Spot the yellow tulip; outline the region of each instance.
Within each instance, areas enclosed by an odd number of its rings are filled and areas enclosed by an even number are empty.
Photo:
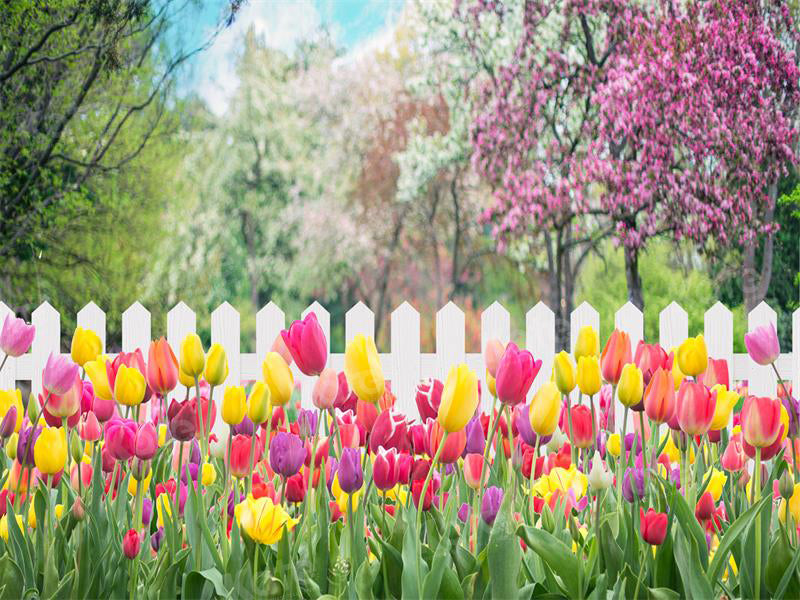
[[[715,503],[720,500],[727,477],[724,472],[720,471],[715,468],[712,468],[711,472],[706,475],[705,481],[709,481],[706,487],[706,491],[711,493]]]
[[[678,352],[678,348],[674,347],[670,348],[670,353],[673,357],[672,364],[672,372],[675,389],[675,392],[679,390],[680,386],[686,375],[681,371],[677,357]]]
[[[716,431],[726,428],[730,420],[732,411],[739,399],[739,395],[734,391],[728,391],[725,385],[721,384],[716,384],[711,388],[712,392],[716,391],[716,403],[715,410],[710,429]]]
[[[14,431],[9,438],[6,444],[5,449],[6,454],[11,461],[15,460],[17,453],[18,437],[18,433]]]
[[[248,415],[253,424],[257,426],[267,421],[270,417],[272,412],[271,395],[270,388],[264,382],[256,381],[251,390],[248,402]]]
[[[532,428],[537,435],[542,436],[552,435],[556,428],[561,410],[561,395],[555,384],[551,381],[545,383],[536,393],[533,398],[529,411],[529,420]]]
[[[239,425],[242,421],[247,411],[246,396],[244,386],[231,386],[225,389],[221,411],[222,418],[225,423],[232,426]]]
[[[65,434],[63,429],[51,427],[44,427],[34,445],[34,459],[35,465],[43,475],[54,475],[63,470],[66,462],[67,454],[67,443]]]
[[[779,518],[781,522],[785,524],[787,508],[792,517],[794,526],[797,526],[800,521],[800,483],[795,483],[794,488],[793,495],[789,498],[788,505],[786,500],[782,499],[779,509]]]
[[[158,427],[158,446],[161,447],[166,443],[166,437],[168,429],[167,424],[160,424]],[[91,446],[87,444],[87,448]]]
[[[28,512],[27,518],[27,522],[28,526],[32,529],[36,529],[37,525],[37,522],[35,510],[34,503],[31,503]]]
[[[695,377],[706,370],[708,362],[708,355],[706,345],[702,334],[694,338],[688,338],[678,347],[677,360],[681,372],[687,375]]]
[[[562,467],[556,467],[551,470],[549,474],[543,474],[531,488],[532,492],[548,501],[550,497],[554,492],[559,491],[564,493],[573,492],[575,500],[578,501],[585,495],[588,488],[588,479],[586,475],[579,471],[573,464],[568,470]]]
[[[98,335],[93,331],[77,326],[74,332],[71,344],[71,357],[74,362],[82,367],[89,361],[93,361],[99,356],[102,351],[102,343]]]
[[[782,443],[787,437],[789,429],[789,415],[787,409],[781,402],[780,407],[780,421],[783,427],[780,439]]]
[[[444,430],[450,433],[461,431],[473,416],[478,405],[478,383],[476,373],[463,363],[451,368],[445,382],[441,398],[437,419]]]
[[[615,457],[619,457],[621,452],[621,437],[619,433],[612,433],[609,437],[606,443],[606,449],[611,455]]]
[[[567,352],[562,350],[555,356],[553,368],[554,380],[559,391],[563,394],[569,394],[575,388],[576,382],[576,372],[570,356]]]
[[[273,405],[282,406],[286,404],[290,401],[294,387],[293,376],[288,364],[278,352],[268,352],[262,365],[262,372],[264,380],[269,388],[271,401]]]
[[[224,347],[220,344],[216,343],[211,345],[208,354],[204,373],[204,377],[211,386],[221,385],[227,378],[229,371],[228,361]]]
[[[6,543],[9,540],[8,517],[9,516],[5,515],[0,518],[0,536]],[[25,531],[23,519],[21,515],[17,514],[16,517],[17,525],[20,530],[24,535]]]
[[[492,397],[497,397],[496,388],[496,380],[487,369],[486,376],[487,387]]]
[[[618,387],[618,398],[623,405],[629,407],[633,407],[641,402],[644,388],[642,371],[633,363],[629,363],[623,366]]]
[[[131,475],[128,480],[128,492],[131,496],[135,496],[137,492],[138,486],[138,481],[131,472]],[[144,479],[142,483],[144,492],[149,489],[152,476],[152,469],[148,469],[148,472]]]
[[[582,393],[591,396],[599,392],[602,384],[601,379],[600,364],[597,355],[587,355],[578,357],[577,374],[577,383],[578,387]]]
[[[205,364],[205,355],[200,338],[196,333],[189,333],[183,340],[180,347],[180,369],[188,376],[194,378],[198,378],[203,372]]]
[[[596,329],[590,325],[585,325],[579,331],[578,336],[573,353],[576,361],[579,361],[581,357],[599,356],[599,335]]]
[[[193,388],[197,383],[194,378],[186,374],[183,370],[179,368],[178,371],[178,376],[179,382],[183,385],[188,388]]]
[[[213,485],[216,480],[217,476],[216,470],[212,463],[205,463],[202,465],[201,476],[202,485],[207,486]]]
[[[138,406],[144,398],[146,390],[146,383],[143,375],[136,367],[128,367],[121,363],[115,377],[114,396],[116,401],[126,406]]]
[[[164,527],[167,517],[171,522],[172,516],[172,502],[169,496],[166,492],[162,492],[156,499],[157,521],[157,527]]]
[[[244,501],[235,506],[235,516],[241,530],[252,540],[259,543],[269,545],[276,543],[282,538],[284,530],[292,530],[299,520],[291,518],[287,512],[279,505],[275,505],[269,497],[262,497],[256,500],[250,493]]]
[[[113,393],[109,381],[106,366],[106,362],[103,357],[99,357],[95,360],[85,363],[84,368],[92,383],[95,395],[104,400],[109,401],[113,399]]]
[[[21,392],[18,388],[13,390],[0,390],[0,422],[13,405],[16,409],[16,421],[14,429],[14,433],[18,433],[21,427],[23,419],[25,415],[21,400]]]
[[[351,494],[348,494],[341,489],[338,479],[338,473],[334,475],[331,486],[331,492],[340,510],[343,514],[347,514],[348,506],[351,495],[352,497],[352,503],[353,511],[357,510],[360,499],[364,492],[363,486]]]
[[[380,361],[374,339],[358,333],[347,345],[345,353],[345,364],[344,369],[347,380],[351,388],[359,399],[366,402],[375,403],[383,396],[385,389],[385,384]]]

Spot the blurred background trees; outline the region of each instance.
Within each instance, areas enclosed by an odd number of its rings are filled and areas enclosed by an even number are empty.
[[[198,312],[198,325],[208,337],[208,314],[226,299],[242,313],[243,350],[252,350],[256,311],[272,299],[293,319],[315,298],[332,311],[334,349],[343,347],[344,312],[361,300],[375,312],[379,347],[388,347],[389,315],[405,299],[422,314],[422,346],[433,349],[435,312],[451,299],[468,312],[468,350],[479,350],[479,311],[497,299],[510,310],[518,332],[528,309],[542,299],[558,313],[561,344],[567,339],[569,313],[584,299],[601,311],[604,336],[613,325],[613,312],[628,299],[644,307],[646,332],[657,331],[658,312],[674,299],[690,311],[690,332],[700,330],[704,311],[718,299],[735,309],[737,329],[744,329],[746,308],[763,299],[778,311],[781,340],[788,344],[791,312],[799,305],[800,191],[796,170],[798,116],[796,7],[750,1],[738,5],[752,24],[722,48],[708,42],[733,13],[718,14],[712,1],[696,0],[673,7],[605,0],[583,4],[558,0],[509,0],[499,3],[408,0],[382,43],[348,49],[325,26],[286,49],[245,24],[233,47],[236,87],[224,110],[212,110],[204,97],[186,91],[193,61],[240,12],[240,1],[220,1],[218,19],[189,42],[180,34],[193,26],[203,4],[189,0],[63,0],[42,4],[32,1],[3,4],[0,43],[0,298],[24,314],[48,299],[66,318],[92,299],[109,313],[109,344],[119,344],[119,313],[139,299],[154,313],[154,333],[162,329],[165,312],[181,299]],[[736,57],[750,56],[746,80],[714,79]],[[674,64],[666,71],[645,58],[653,42]],[[774,63],[757,52],[754,32],[764,26]],[[689,37],[680,25],[693,19],[712,28]],[[694,48],[702,60],[692,64],[674,49]],[[741,92],[738,104],[713,95],[724,85],[727,94]],[[781,99],[749,110],[756,97]],[[676,97],[687,102],[684,120]]]

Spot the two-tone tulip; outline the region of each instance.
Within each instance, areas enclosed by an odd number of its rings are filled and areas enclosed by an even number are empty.
[[[728,364],[725,359],[717,359],[709,358],[706,370],[698,377],[698,381],[711,388],[717,385],[723,385],[726,389],[730,387],[730,383]]]
[[[671,366],[669,357],[663,348],[658,344],[648,344],[640,340],[636,348],[633,361],[642,372],[644,383],[646,386],[655,372],[659,368],[669,369]]]
[[[488,341],[484,350],[484,360],[486,368],[493,378],[497,378],[497,370],[505,351],[505,346],[498,338],[493,338]]]
[[[781,403],[776,399],[764,397],[748,396],[744,402],[741,413],[741,424],[743,440],[753,448],[765,448],[773,444],[780,433],[781,421]]]
[[[425,433],[426,433],[425,444],[427,454],[432,457],[439,453],[439,462],[442,464],[450,464],[455,462],[461,457],[466,445],[466,434],[463,428],[457,431],[450,433],[445,440],[445,432],[444,427],[437,421],[432,419],[427,421]],[[443,443],[444,445],[440,452],[439,448]]]
[[[673,417],[676,407],[675,390],[672,373],[666,370],[662,367],[658,367],[652,376],[644,392],[644,409],[650,419],[657,423],[666,423]]]
[[[175,355],[166,339],[163,336],[157,340],[152,341],[149,347],[147,367],[146,370],[147,382],[151,390],[159,394],[163,397],[174,389],[177,385],[179,369]]]
[[[682,431],[689,435],[703,435],[710,429],[716,409],[716,393],[710,391],[705,385],[695,382],[683,381],[677,395],[675,418]]]
[[[60,396],[66,393],[73,385],[78,373],[78,365],[74,363],[71,359],[56,353],[51,353],[48,358],[43,373],[43,387],[50,393]]]

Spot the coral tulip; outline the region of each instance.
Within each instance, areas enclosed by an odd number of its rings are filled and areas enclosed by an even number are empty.
[[[2,328],[0,332],[0,348],[7,356],[14,357],[18,357],[28,352],[35,335],[35,326],[27,324],[23,319],[7,314],[4,320]]]
[[[166,339],[163,336],[156,341],[152,341],[149,347],[146,374],[149,387],[154,391],[164,396],[170,392],[176,387],[178,379],[178,370],[177,360],[173,351]]]
[[[675,418],[682,431],[689,435],[703,435],[709,430],[716,410],[716,393],[712,393],[702,384],[695,382],[683,381],[677,395]]]
[[[269,388],[270,397],[270,402],[275,406],[281,406],[285,405],[290,401],[294,388],[294,381],[292,373],[286,361],[276,352],[269,352],[262,364],[262,373],[264,381]]]
[[[764,448],[773,444],[780,432],[781,420],[781,403],[776,399],[764,397],[748,396],[744,402],[741,413],[741,422],[743,441],[755,448]]]
[[[668,518],[666,513],[658,513],[653,508],[649,508],[647,512],[640,508],[640,522],[642,539],[647,543],[651,545],[661,545],[666,537]]]
[[[728,364],[725,359],[717,359],[709,358],[706,370],[698,377],[698,381],[711,388],[718,384],[724,386],[727,390],[730,386]]]
[[[449,434],[439,455],[439,462],[442,464],[450,464],[456,462],[463,452],[466,444],[466,434],[463,428],[455,432]],[[437,420],[429,419],[426,424],[426,449],[429,456],[433,457],[437,452],[440,446],[443,442],[445,431],[443,426]]]
[[[780,355],[780,347],[775,326],[772,322],[767,325],[763,325],[748,333],[744,337],[745,345],[748,353],[752,360],[758,364],[764,366],[770,365],[776,361]]]
[[[228,377],[229,369],[227,357],[224,347],[218,343],[213,343],[209,349],[204,370],[204,379],[212,386],[222,385]]]
[[[444,385],[441,402],[439,408],[437,419],[446,432],[452,433],[462,430],[475,413],[479,400],[477,375],[464,363],[451,368]]]
[[[537,392],[532,401],[529,412],[530,425],[534,432],[540,436],[548,436],[552,435],[557,426],[561,410],[561,396],[559,391],[554,382],[546,382]]]
[[[607,341],[600,358],[601,370],[604,380],[609,383],[618,384],[624,365],[631,363],[631,343],[629,335],[623,331],[615,329]]]
[[[708,363],[708,353],[703,335],[701,334],[694,338],[688,338],[682,342],[678,349],[677,358],[681,372],[687,375],[695,377],[706,370]]]
[[[504,403],[513,406],[525,401],[526,396],[542,364],[541,360],[536,361],[528,350],[519,350],[516,344],[509,342],[497,368],[496,383],[496,393],[499,400]]]
[[[95,360],[102,351],[102,343],[98,335],[93,331],[77,326],[74,332],[71,344],[71,359],[82,368],[87,362]]]
[[[315,407],[322,410],[328,410],[333,407],[339,390],[339,379],[335,370],[328,368],[324,368],[314,385],[312,396],[312,401]]]
[[[318,321],[315,313],[309,312],[304,319],[294,321],[288,330],[281,331],[281,336],[283,341],[301,372],[310,376],[320,374],[326,365],[328,353],[326,337]]]
[[[463,471],[466,484],[471,488],[476,491],[488,481],[488,470],[484,470],[484,462],[482,454],[467,454],[464,459]]]
[[[349,386],[362,401],[376,403],[381,397],[385,390],[384,377],[374,339],[358,333],[346,346],[345,355],[345,372]]]
[[[671,372],[666,370],[662,367],[658,367],[651,377],[644,394],[644,409],[650,419],[657,423],[666,423],[673,417],[676,406],[675,391],[673,377]]]
[[[592,446],[594,442],[593,433],[592,415],[588,406],[582,405],[571,406],[572,428],[573,439],[571,441],[575,447],[583,449]]]

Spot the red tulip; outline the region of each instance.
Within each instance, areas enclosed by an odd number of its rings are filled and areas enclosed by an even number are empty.
[[[370,449],[375,454],[379,448],[393,448],[400,452],[404,452],[409,450],[408,426],[405,416],[393,409],[389,409],[382,412],[376,419],[369,437]]]
[[[306,493],[306,483],[302,473],[298,473],[286,479],[286,488],[285,493],[287,501],[295,504],[303,501]]]
[[[744,402],[741,413],[741,427],[744,441],[751,446],[758,448],[764,448],[772,445],[779,434],[781,422],[780,400],[764,397],[748,396]]]
[[[716,507],[715,506],[714,499],[711,493],[707,491],[702,495],[697,504],[695,514],[698,521],[705,521],[711,518]]]
[[[397,462],[396,464],[397,454],[396,450],[392,448],[387,451],[382,446],[377,451],[373,467],[373,480],[377,488],[384,491],[391,489],[398,483]]]
[[[396,461],[397,481],[401,484],[407,485],[411,479],[411,470],[414,464],[414,459],[410,454],[402,453],[397,456]]]
[[[234,477],[243,478],[250,474],[250,464],[249,459],[250,455],[251,437],[239,434],[233,437],[231,444],[231,449],[229,459],[231,472]],[[261,460],[261,449],[259,444],[255,444],[255,453],[254,464]]]
[[[416,391],[415,400],[417,405],[420,418],[424,423],[428,418],[436,420],[443,390],[443,383],[437,379],[429,379],[418,384]]]
[[[412,498],[417,509],[426,511],[430,510],[433,499],[433,492],[432,485],[429,484],[426,490],[422,508],[420,508],[420,500],[422,493],[422,488],[424,483],[424,479],[418,479],[412,482]]]
[[[600,358],[601,370],[604,380],[609,383],[618,384],[624,365],[631,362],[631,344],[629,335],[623,331],[615,329],[607,341]]]
[[[448,435],[443,448],[439,456],[439,462],[443,464],[448,464],[456,462],[461,455],[466,445],[466,432],[462,429],[461,431],[454,433]],[[444,436],[445,432],[443,428],[437,420],[429,419],[426,424],[426,449],[429,456],[434,457]]]
[[[667,422],[672,418],[676,407],[674,382],[672,373],[662,367],[658,367],[652,375],[644,393],[644,407],[648,417],[657,423],[663,423]]]
[[[681,384],[677,397],[675,417],[682,431],[690,435],[703,435],[709,430],[714,416],[716,404],[716,392],[711,392],[707,387],[700,383],[684,380]]]
[[[666,536],[666,531],[668,520],[666,513],[658,513],[653,508],[649,508],[646,514],[640,507],[640,518],[641,534],[644,541],[649,544],[654,545],[658,545],[662,544]]]
[[[122,542],[122,548],[124,553],[127,558],[133,560],[139,553],[141,546],[141,542],[139,534],[135,529],[130,529],[124,535]]]
[[[593,435],[592,416],[589,407],[582,405],[575,405],[571,409],[573,437],[572,442],[577,448],[587,448],[592,446],[594,442]]]

